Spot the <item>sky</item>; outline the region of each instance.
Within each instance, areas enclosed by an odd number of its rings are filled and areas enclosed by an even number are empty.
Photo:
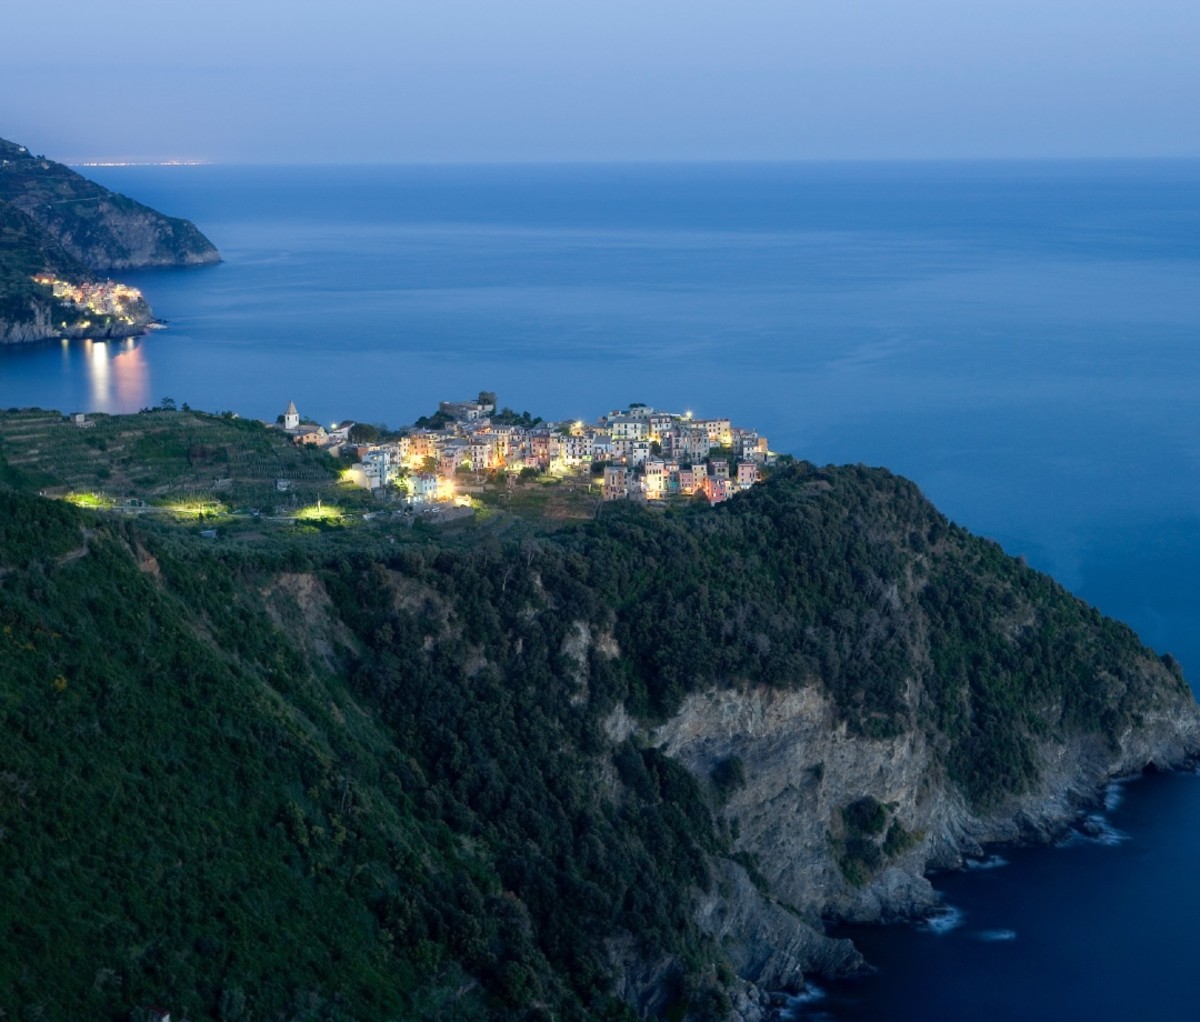
[[[63,161],[196,159],[242,163],[750,160],[1200,156],[1200,3],[1191,0],[645,0],[55,0],[55,4],[9,4],[1,18],[6,45],[0,68],[0,135]]]

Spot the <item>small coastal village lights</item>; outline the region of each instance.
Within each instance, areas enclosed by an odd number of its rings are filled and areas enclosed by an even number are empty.
[[[453,501],[460,495],[454,477],[508,472],[510,480],[525,473],[546,474],[559,481],[581,476],[591,490],[592,474],[603,471],[603,499],[640,499],[657,501],[700,493],[715,504],[760,482],[763,468],[775,460],[765,438],[753,429],[735,427],[727,417],[697,420],[691,410],[681,414],[662,411],[641,403],[609,412],[590,425],[579,419],[547,423],[503,409],[497,414],[494,394],[487,393],[488,401],[440,401],[436,429],[429,425],[402,430],[398,435],[369,443],[352,443],[349,436],[355,424],[348,420],[329,429],[303,421],[293,401],[272,427],[282,429],[297,444],[316,446],[336,456],[351,450],[360,461],[341,473],[342,482],[375,491],[393,487],[414,505]]]
[[[87,282],[77,284],[57,278],[54,274],[35,274],[32,279],[37,284],[50,287],[54,298],[84,311],[99,315],[114,317],[128,325],[135,321],[130,312],[131,307],[145,306],[144,296],[139,289],[109,280],[102,283]],[[85,328],[91,325],[89,321],[80,325]]]

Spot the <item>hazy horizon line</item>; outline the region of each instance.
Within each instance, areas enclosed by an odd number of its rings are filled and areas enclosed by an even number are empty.
[[[873,156],[765,157],[577,158],[446,159],[406,160],[382,159],[342,160],[275,160],[190,158],[126,159],[87,157],[62,158],[57,161],[71,168],[95,169],[104,168],[163,167],[189,168],[198,167],[527,167],[680,166],[741,166],[843,164],[955,164],[978,163],[1179,163],[1200,161],[1198,154],[1078,155]]]

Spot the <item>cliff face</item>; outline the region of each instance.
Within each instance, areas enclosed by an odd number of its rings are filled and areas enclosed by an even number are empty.
[[[13,199],[13,205],[34,219],[71,254],[96,271],[106,271],[156,267],[209,265],[220,261],[219,253],[191,222],[177,218],[167,217],[126,197],[107,192],[71,171],[67,171],[76,181],[69,179],[55,183],[50,194],[67,193],[71,198],[45,201],[46,190],[33,189]]]
[[[905,483],[880,471],[851,469],[803,471],[729,507],[708,524],[706,543],[731,551],[725,566],[752,578],[715,624],[725,641],[757,655],[758,670],[742,655],[706,672],[706,658],[687,655],[697,633],[656,661],[670,671],[680,662],[694,684],[657,724],[617,706],[604,726],[615,747],[632,739],[681,762],[712,795],[717,823],[732,836],[730,858],[713,867],[726,876],[744,866],[756,883],[727,876],[719,896],[700,899],[696,918],[732,954],[740,975],[767,987],[796,985],[804,974],[852,971],[863,963],[822,935],[822,919],[870,922],[925,915],[938,905],[926,871],[959,867],[991,841],[1051,841],[1097,803],[1108,780],[1146,768],[1174,766],[1200,750],[1200,712],[1174,661],[1138,646],[1133,635],[989,544],[944,521]],[[694,575],[689,586],[672,586],[683,567],[660,563],[647,614],[661,617],[718,583]],[[624,659],[644,663],[644,651],[629,648],[630,634],[616,628]]]
[[[735,757],[743,764],[745,783],[730,794],[722,812],[737,826],[736,850],[750,855],[774,895],[813,921],[828,917],[870,923],[922,915],[937,905],[937,897],[925,875],[929,869],[962,867],[964,856],[977,856],[988,841],[1046,841],[1061,834],[1086,806],[1095,806],[1106,782],[1153,765],[1167,769],[1200,749],[1200,720],[1194,700],[1170,685],[1137,725],[1124,730],[1113,746],[1094,734],[1074,733],[1038,744],[1039,784],[985,811],[972,807],[948,777],[933,749],[937,739],[915,730],[884,740],[851,735],[828,700],[815,688],[788,693],[756,687],[738,691],[709,691],[688,697],[678,714],[646,736],[701,777],[708,778],[718,764]],[[912,843],[880,858],[876,865],[850,877],[841,861],[848,840],[886,839],[887,830],[898,822]],[[856,963],[831,957],[823,945],[815,941],[798,956],[803,971],[836,971]],[[879,823],[853,829],[848,806],[879,807]],[[762,978],[769,984],[779,979],[768,971]]]
[[[131,268],[204,265],[221,261],[218,251],[189,221],[165,216],[122,195],[112,193],[62,165],[30,154],[24,147],[0,139],[0,343],[16,343],[62,337],[119,337],[141,333],[154,320],[148,305],[127,310],[119,317],[96,316],[94,309],[52,299],[32,278],[38,274],[52,274],[77,286],[94,283],[106,272]]]
[[[1136,645],[1131,634],[987,543],[946,524],[894,477],[846,468],[797,476],[785,503],[762,496],[769,519],[752,519],[779,561],[811,579],[841,556],[859,594],[826,613],[838,636],[827,642],[819,612],[804,622],[809,647],[829,654],[792,662],[787,685],[763,686],[752,673],[734,674],[689,692],[663,723],[639,726],[620,709],[609,718],[609,733],[624,740],[630,733],[677,760],[717,791],[718,815],[733,834],[733,852],[752,865],[769,896],[793,908],[816,934],[823,918],[870,922],[927,914],[938,900],[925,875],[929,869],[959,867],[990,841],[1050,841],[1076,821],[1083,807],[1096,805],[1106,781],[1150,766],[1169,767],[1200,751],[1200,710],[1173,661]],[[811,939],[795,955],[799,971],[834,972],[857,965]],[[780,972],[769,968],[756,978],[753,965],[741,975],[778,984]],[[848,533],[864,538],[857,551],[844,545]],[[830,670],[856,678],[848,689]],[[753,514],[752,501],[729,513]]]

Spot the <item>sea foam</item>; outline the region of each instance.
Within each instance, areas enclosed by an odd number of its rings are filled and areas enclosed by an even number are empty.
[[[937,910],[917,924],[919,929],[940,936],[960,927],[966,918],[962,910],[954,906],[946,905]]]
[[[967,870],[990,870],[999,868],[1008,865],[1008,860],[997,854],[993,854],[981,859],[966,859],[965,866]]]
[[[1108,846],[1115,846],[1129,839],[1128,835],[1113,826],[1109,820],[1101,813],[1090,813],[1070,833],[1064,844],[1069,846],[1080,843],[1087,843]]]
[[[1104,797],[1104,803],[1105,811],[1111,812],[1118,808],[1123,801],[1124,797],[1124,786],[1123,782],[1113,781],[1106,787]]]
[[[826,1017],[824,1012],[813,1013],[815,1007],[826,998],[825,990],[809,982],[804,991],[789,996],[784,1007],[779,1011],[779,1018],[784,1022],[799,1022],[805,1020],[816,1022]]]

